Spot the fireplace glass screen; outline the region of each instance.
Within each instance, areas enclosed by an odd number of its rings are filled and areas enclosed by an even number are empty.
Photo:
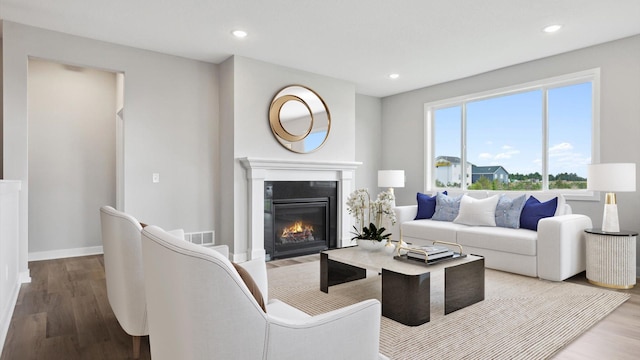
[[[311,254],[336,247],[336,239],[337,205],[336,207],[337,182],[333,181],[265,181],[264,241],[265,251],[267,260]]]
[[[284,257],[302,250],[315,249],[323,250],[327,248],[327,240],[328,224],[327,220],[329,211],[327,199],[306,199],[302,200],[274,200],[273,205],[274,215],[273,238],[274,249],[273,258]]]

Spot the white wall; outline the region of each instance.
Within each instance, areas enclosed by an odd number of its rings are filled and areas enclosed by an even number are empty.
[[[28,68],[29,176],[29,247],[30,259],[34,258],[33,254],[58,250],[94,247],[101,253],[100,222],[94,211],[104,205],[115,206],[116,194],[115,148],[116,102],[116,74],[99,70],[69,66],[37,59],[30,59]]]
[[[3,179],[3,151],[1,146],[0,149],[0,179]],[[2,138],[3,130],[3,111],[0,111],[0,138]],[[0,59],[4,58],[3,57],[3,41],[1,32],[1,28],[0,30]],[[3,86],[0,86],[0,109],[3,109]],[[0,61],[0,84],[4,83],[3,82],[3,68],[2,61]],[[0,21],[0,27],[2,26],[2,21]]]
[[[224,85],[221,89],[225,101],[221,102],[221,128],[225,129],[221,141],[223,157],[221,158],[222,180],[223,201],[221,208],[225,212],[220,231],[238,259],[242,259],[248,248],[249,238],[247,219],[247,175],[237,159],[245,157],[252,157],[276,159],[354,161],[355,155],[355,85],[344,81],[237,56],[233,56],[220,66]],[[269,126],[268,117],[269,106],[274,95],[285,86],[293,84],[304,85],[314,90],[323,98],[329,109],[331,116],[331,129],[327,141],[319,150],[308,154],[299,154],[286,150],[274,137]],[[233,191],[227,187],[232,178],[229,169],[233,169]]]
[[[640,85],[640,35],[514,66],[463,79],[388,97],[382,100],[382,131],[387,139],[383,154],[383,166],[389,166],[393,163],[406,170],[407,186],[396,191],[398,205],[415,203],[415,192],[424,190],[424,103],[513,85],[599,67],[601,71],[600,112],[601,125],[599,134],[595,134],[600,140],[600,162],[631,162],[640,163]],[[621,228],[638,231],[640,215],[640,185],[637,192],[617,194]],[[598,228],[602,218],[603,203],[591,201],[572,201],[573,212],[589,215]]]
[[[381,190],[377,186],[377,170],[390,170],[393,168],[381,168],[383,143],[387,140],[382,135],[382,120],[381,115],[382,103],[380,98],[357,94],[356,97],[356,109],[355,160],[364,163],[357,169],[356,188],[368,188],[373,197]],[[389,166],[393,167],[393,163]]]
[[[18,256],[18,245],[19,227],[18,210],[21,183],[16,181],[6,181],[2,180],[0,183],[0,354],[1,354],[13,312],[17,299],[20,287]]]
[[[27,104],[27,57],[35,57],[63,63],[125,73],[124,96],[125,111],[124,132],[124,178],[125,210],[145,222],[168,228],[183,228],[187,231],[215,230],[214,191],[216,183],[218,108],[218,73],[216,65],[102,42],[68,35],[4,21],[3,25],[4,105],[4,132],[3,141],[5,178],[23,180],[20,214],[21,219],[27,219],[29,194]],[[28,272],[27,263],[28,227],[25,221],[20,230],[20,256],[21,272]],[[152,175],[160,172],[160,183],[152,184]],[[100,213],[95,209],[96,218]]]

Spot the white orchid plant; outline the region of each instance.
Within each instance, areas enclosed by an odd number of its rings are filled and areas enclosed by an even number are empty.
[[[391,233],[383,234],[387,230],[383,227],[383,223],[386,219],[394,226],[396,222],[396,218],[393,206],[395,198],[392,192],[388,190],[379,193],[375,201],[371,201],[370,195],[367,189],[358,189],[351,193],[346,203],[348,213],[354,216],[359,227],[354,226],[355,231],[351,233],[355,235],[351,240],[360,239],[365,239],[379,242],[390,238]]]

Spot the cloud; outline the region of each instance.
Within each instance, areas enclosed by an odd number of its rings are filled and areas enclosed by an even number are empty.
[[[485,160],[493,159],[493,155],[492,155],[489,153],[482,153],[478,155],[479,160],[480,159]]]
[[[520,151],[509,145],[505,145],[501,147],[505,151],[496,155],[493,160],[510,159],[511,159],[513,155],[516,155],[520,153]]]
[[[549,149],[549,173],[554,174],[562,172],[575,172],[579,174],[584,172],[587,164],[591,162],[591,155],[573,151],[575,150],[572,144],[567,142],[552,145]]]
[[[549,156],[559,156],[563,154],[567,153],[573,150],[573,146],[569,143],[565,142],[563,142],[550,147],[549,150]]]

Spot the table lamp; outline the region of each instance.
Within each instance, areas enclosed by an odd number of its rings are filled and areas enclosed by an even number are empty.
[[[405,183],[405,177],[404,170],[378,170],[378,187],[385,188],[389,188],[390,193],[394,195],[394,188],[400,188],[404,187]],[[395,199],[393,205],[395,207]]]
[[[602,231],[607,232],[620,232],[618,216],[618,212],[615,192],[632,192],[636,191],[636,163],[604,163],[602,164],[594,164],[588,165],[587,186],[588,190],[601,191],[606,191],[604,210],[602,224]]]

